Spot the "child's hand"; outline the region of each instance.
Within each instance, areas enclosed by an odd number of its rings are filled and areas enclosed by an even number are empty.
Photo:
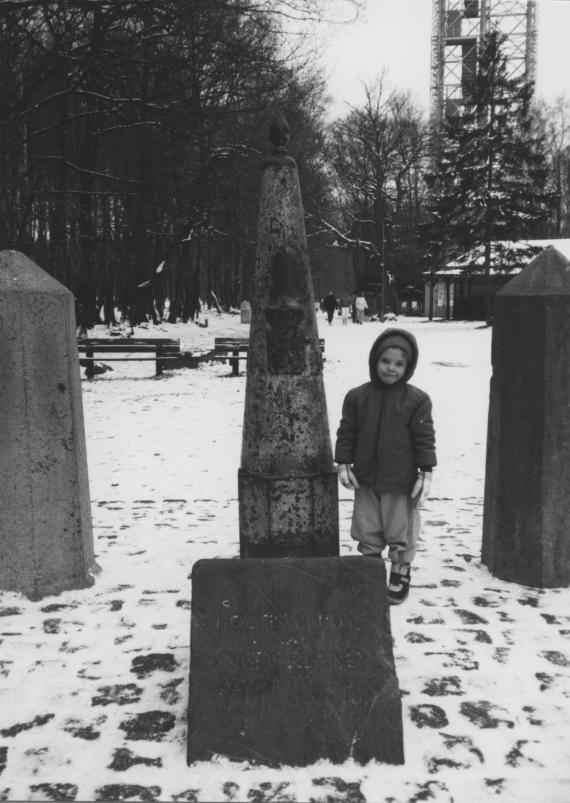
[[[339,467],[339,478],[341,483],[344,487],[348,489],[355,490],[359,488],[359,484],[351,468],[348,464],[341,464]]]
[[[432,472],[423,472],[421,471],[413,488],[411,494],[415,507],[420,507],[424,500],[428,498],[430,493],[432,480]]]

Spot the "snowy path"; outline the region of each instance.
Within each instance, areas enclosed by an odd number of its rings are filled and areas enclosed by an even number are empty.
[[[420,341],[420,364],[413,381],[432,395],[438,438],[438,467],[431,500],[425,505],[423,537],[409,602],[391,611],[395,658],[402,695],[406,763],[403,767],[320,763],[312,767],[275,770],[220,760],[187,767],[185,760],[192,562],[201,558],[232,557],[238,553],[237,471],[240,455],[245,375],[232,379],[229,366],[214,364],[152,376],[147,363],[126,363],[90,382],[82,381],[96,551],[102,570],[93,589],[65,593],[33,603],[14,593],[0,592],[0,800],[346,801],[352,803],[406,803],[423,800],[462,803],[500,799],[520,803],[566,803],[570,798],[570,589],[538,590],[498,581],[479,563],[491,331],[475,324],[435,323],[402,318],[396,325],[412,329]],[[367,352],[381,324],[342,327],[338,318],[331,328],[320,318],[320,334],[326,340],[325,385],[333,438],[345,390],[367,379]],[[207,330],[190,325],[152,327],[155,333],[181,337],[186,349],[212,348],[214,335],[248,332],[236,316],[211,317]],[[355,552],[348,535],[352,498],[340,488],[341,554]]]

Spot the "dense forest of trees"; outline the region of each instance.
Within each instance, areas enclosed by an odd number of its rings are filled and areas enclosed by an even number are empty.
[[[0,2],[0,246],[23,250],[75,293],[82,322],[89,327],[103,305],[106,322],[112,322],[115,305],[137,322],[154,313],[153,296],[159,307],[168,295],[172,318],[193,316],[200,298],[212,290],[227,304],[237,303],[249,279],[257,210],[258,174],[255,161],[265,147],[268,112],[276,106],[284,111],[298,142],[303,141],[301,167],[308,166],[316,138],[309,133],[322,113],[322,82],[293,61],[280,40],[279,19],[269,3],[240,4],[234,0],[167,0],[28,2]],[[309,13],[315,2],[299,0],[295,13]]]
[[[88,327],[101,318],[113,324],[117,310],[134,323],[150,318],[191,319],[201,299],[217,298],[226,309],[249,297],[255,246],[260,156],[266,148],[268,122],[275,109],[286,115],[292,133],[290,151],[298,162],[309,235],[329,236],[367,262],[370,291],[378,291],[378,276],[386,274],[402,285],[419,280],[443,213],[434,203],[434,187],[444,187],[445,177],[424,181],[429,165],[427,123],[408,95],[385,89],[382,77],[365,91],[364,102],[339,120],[327,121],[325,83],[294,35],[284,36],[285,22],[300,31],[305,21],[321,16],[327,0],[76,0],[0,0],[0,247],[21,250],[73,291],[81,324]],[[541,157],[540,190],[555,199],[547,214],[533,218],[533,236],[570,236],[570,106],[564,98],[553,107],[531,108],[529,87],[525,99],[525,139]],[[456,226],[452,238],[458,247],[465,245]],[[468,169],[457,161],[456,172]]]

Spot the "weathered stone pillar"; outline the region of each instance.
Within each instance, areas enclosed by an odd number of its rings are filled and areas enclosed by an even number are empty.
[[[493,371],[490,394],[483,532],[482,560],[493,574],[501,579],[537,587],[570,586],[570,261],[552,246],[535,258],[523,271],[495,295],[492,352]]]
[[[33,599],[91,585],[93,581],[89,571],[94,565],[93,543],[85,441],[73,298],[71,293],[24,255],[15,251],[2,251],[0,255],[0,589],[18,591]]]
[[[264,161],[261,188],[256,269],[254,277],[241,462],[239,474],[240,557],[338,556],[338,485],[333,463],[322,373],[322,365],[297,168],[293,159],[287,155],[288,128],[284,121],[270,128],[271,155]]]

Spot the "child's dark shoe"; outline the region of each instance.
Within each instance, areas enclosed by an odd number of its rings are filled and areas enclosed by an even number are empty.
[[[400,604],[406,600],[409,594],[410,576],[410,564],[396,564],[392,566],[389,580],[388,589],[388,600],[390,604]]]

